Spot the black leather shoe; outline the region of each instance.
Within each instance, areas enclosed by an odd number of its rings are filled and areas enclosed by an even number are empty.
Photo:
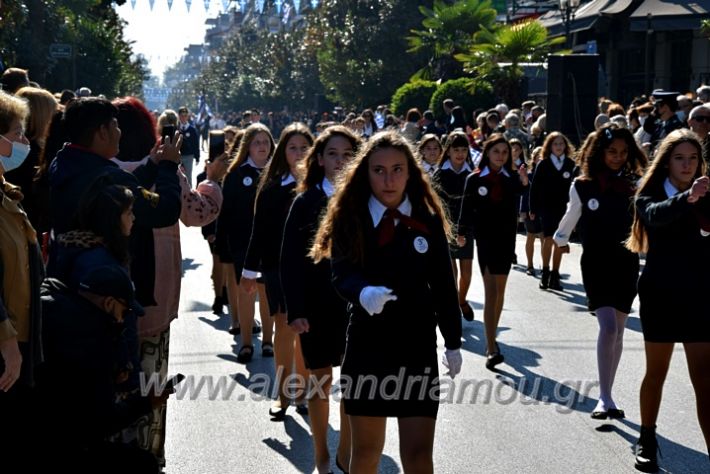
[[[608,417],[611,419],[625,419],[625,413],[624,411],[620,409],[614,408],[615,409],[611,409],[607,410]]]
[[[535,277],[536,276],[536,272],[534,268],[532,267],[527,267],[526,273],[527,275]]]
[[[548,288],[552,290],[558,291],[562,291],[564,289],[563,288],[560,282],[560,275],[558,271],[553,270],[552,272],[551,270],[549,281]]]
[[[539,286],[540,289],[547,289],[549,285],[550,279],[550,272],[549,268],[543,268],[542,271],[541,280]]]
[[[609,416],[609,412],[607,411],[593,411],[590,416],[592,419],[599,420],[606,420]]]
[[[223,314],[223,308],[224,304],[221,296],[216,296],[213,303],[212,307],[212,311],[214,315],[219,315]]]
[[[460,304],[460,306],[462,313],[464,319],[469,322],[474,320],[474,312],[471,306],[467,302],[465,303]]]
[[[655,433],[655,428],[648,428],[641,426],[640,437],[637,443],[636,448],[635,468],[640,471],[647,473],[654,473],[658,472],[659,468],[657,460],[658,449],[658,445]]]

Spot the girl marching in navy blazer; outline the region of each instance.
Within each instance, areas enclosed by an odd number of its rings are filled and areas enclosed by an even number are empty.
[[[228,284],[228,295],[230,302],[230,308],[237,307],[242,344],[236,359],[241,363],[250,362],[254,351],[252,343],[252,328],[254,321],[255,295],[247,293],[240,285],[244,264],[252,230],[256,192],[260,176],[274,149],[274,141],[267,127],[259,123],[251,125],[246,129],[235,158],[230,166],[224,181],[223,190],[224,199],[217,225],[218,240],[221,236],[227,243],[233,264],[227,268],[226,277]],[[264,284],[258,284],[260,313],[262,321],[264,345],[272,345],[272,325],[267,317],[268,311]],[[236,288],[236,300],[233,294],[229,288]],[[230,332],[237,333],[234,326]]]
[[[449,218],[452,222],[456,222],[460,213],[461,204],[466,178],[473,170],[470,160],[469,142],[467,136],[462,132],[452,132],[448,137],[439,161],[439,165],[433,176],[433,181],[438,185],[437,190],[446,207]],[[454,274],[458,279],[458,287],[459,303],[464,318],[471,322],[474,318],[473,308],[467,303],[467,294],[471,283],[473,255],[473,239],[471,234],[467,235],[455,230],[457,237],[457,242],[451,244],[450,249]],[[458,261],[458,269],[455,262]]]
[[[710,197],[707,193],[710,179],[704,175],[705,166],[702,160],[702,148],[697,136],[686,128],[672,132],[662,141],[637,190],[634,222],[627,246],[632,251],[646,253],[646,262],[638,284],[641,323],[645,343],[646,369],[640,392],[641,430],[637,447],[636,468],[644,472],[658,472],[657,445],[655,430],[664,385],[675,343],[683,343],[691,380],[695,393],[698,418],[709,451],[710,449],[710,322],[707,296],[710,280],[707,264],[710,260]]]
[[[466,179],[463,201],[459,221],[459,232],[464,235],[472,233],[476,241],[479,266],[483,279],[485,292],[484,319],[486,338],[486,368],[491,369],[503,362],[504,358],[496,341],[496,334],[502,311],[507,280],[513,261],[518,220],[519,199],[524,188],[528,186],[527,168],[523,162],[518,168],[513,167],[510,145],[502,134],[495,133],[484,144],[481,161],[477,170]]]
[[[255,294],[257,290],[257,277],[259,267],[263,276],[270,315],[274,317],[275,325],[274,346],[275,366],[279,398],[269,410],[270,415],[276,419],[283,419],[290,401],[284,383],[291,374],[295,362],[296,373],[304,377],[306,372],[300,347],[296,335],[288,326],[285,301],[279,271],[280,258],[285,222],[295,194],[297,170],[298,164],[308,151],[313,143],[313,138],[307,127],[300,123],[292,123],[283,130],[272,159],[261,174],[257,191],[252,233],[245,260],[241,284],[246,293]],[[301,397],[303,402],[296,401],[298,412],[305,412],[305,397]],[[267,355],[271,347],[266,342],[262,346],[262,355]]]
[[[438,325],[445,340],[445,360],[452,378],[461,370],[461,318],[448,248],[448,237],[451,233],[442,204],[423,173],[405,139],[393,132],[383,132],[372,137],[352,164],[330,204],[318,231],[312,252],[315,261],[332,258],[333,280],[337,290],[349,303],[350,320],[345,358],[341,372],[345,410],[350,417],[353,444],[350,472],[375,473],[384,446],[387,417],[398,417],[401,458],[405,472],[433,472],[432,452],[436,417],[439,405],[436,342]]]
[[[305,365],[324,393],[330,393],[333,367],[340,365],[345,351],[345,338],[347,323],[346,303],[337,294],[332,284],[330,262],[325,260],[315,263],[308,255],[322,215],[330,198],[334,194],[336,182],[346,164],[350,161],[360,145],[360,139],[344,126],[333,126],[322,132],[302,163],[298,191],[286,220],[281,257],[281,276],[286,303],[288,323],[295,333],[299,333]],[[320,473],[330,472],[330,458],[327,440],[328,434],[329,398],[316,395],[308,397],[309,416],[313,438],[316,469]],[[340,435],[335,464],[346,466],[350,463],[350,426],[341,404]]]
[[[633,219],[633,208],[631,204],[636,184],[646,163],[646,157],[628,130],[608,124],[589,136],[580,159],[581,175],[575,179],[569,193],[567,209],[554,236],[555,243],[564,254],[569,252],[569,236],[577,225],[582,242],[581,270],[589,308],[596,315],[599,325],[599,333],[597,343],[597,355],[600,389],[599,400],[591,415],[593,419],[624,418],[624,412],[618,408],[612,397],[612,389],[623,347],[623,338],[626,321],[636,295],[636,285],[639,269],[639,259],[637,254],[626,249],[624,243],[630,232]]]
[[[559,249],[555,247],[553,252],[553,236],[565,211],[569,195],[569,189],[575,174],[575,162],[569,157],[574,154],[574,150],[568,139],[561,132],[551,132],[547,137],[543,145],[542,158],[536,169],[529,196],[530,218],[534,220],[539,215],[544,236],[542,252],[543,267],[540,288],[545,289],[562,290],[559,272],[562,255]],[[552,271],[548,268],[552,257]]]

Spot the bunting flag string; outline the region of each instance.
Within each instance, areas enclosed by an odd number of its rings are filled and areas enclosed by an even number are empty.
[[[288,3],[284,0],[270,0],[274,7],[278,16],[288,18],[292,10],[294,15],[299,15],[301,10],[302,0],[292,0]],[[253,0],[253,7],[259,14],[263,14],[265,9],[267,0]],[[238,5],[241,12],[245,14],[248,7],[249,0],[234,0]],[[229,5],[232,0],[221,0],[221,5],[224,12],[228,11]],[[320,5],[320,0],[309,0],[310,8],[315,9]],[[210,10],[212,0],[203,0],[203,4],[206,12]],[[184,0],[188,13],[194,0]],[[171,10],[175,0],[166,0],[169,12]],[[148,0],[150,10],[153,11],[156,0]],[[130,0],[131,9],[135,10],[138,0]]]

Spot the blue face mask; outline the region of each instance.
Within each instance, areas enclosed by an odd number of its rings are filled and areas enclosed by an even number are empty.
[[[1,134],[0,137],[12,144],[12,150],[10,156],[7,157],[0,155],[0,164],[6,173],[20,167],[27,157],[30,151],[30,145],[19,142],[12,142]]]

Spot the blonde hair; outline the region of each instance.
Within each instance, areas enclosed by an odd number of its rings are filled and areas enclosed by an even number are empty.
[[[26,100],[8,94],[0,90],[0,134],[4,134],[9,131],[13,121],[18,120],[24,125],[30,110]]]
[[[270,142],[270,146],[269,159],[274,152],[275,146],[274,140],[267,126],[260,123],[253,123],[245,129],[233,161],[228,170],[228,173],[231,173],[244,163],[246,162],[249,156],[249,149],[252,142],[259,133],[264,133],[267,135]]]
[[[165,125],[170,125],[177,126],[179,121],[178,114],[174,110],[170,109],[166,109],[159,117],[157,121],[157,126],[159,133]]]
[[[58,103],[55,97],[47,90],[31,87],[22,87],[16,94],[17,97],[27,100],[29,107],[29,114],[27,118],[27,129],[25,134],[28,139],[38,141],[42,145],[47,135],[52,119],[58,108]]]

